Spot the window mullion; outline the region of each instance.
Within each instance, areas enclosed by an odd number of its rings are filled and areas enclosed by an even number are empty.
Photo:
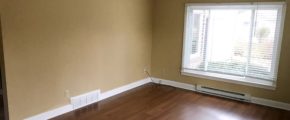
[[[205,18],[206,22],[206,23],[204,27],[205,27],[204,42],[205,42],[204,47],[204,54],[203,58],[204,62],[204,71],[207,71],[208,69],[208,55],[207,57],[208,53],[208,33],[209,29],[207,28],[209,28],[210,16],[210,10],[208,10],[208,15],[206,12],[206,20]]]
[[[250,61],[251,61],[252,44],[253,42],[252,43],[255,34],[256,22],[257,17],[256,8],[251,9],[252,12],[251,17],[250,33],[248,48],[247,63],[246,62],[245,74],[245,78],[248,74]]]

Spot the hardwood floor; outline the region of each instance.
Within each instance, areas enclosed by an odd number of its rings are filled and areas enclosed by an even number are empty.
[[[147,84],[116,96],[112,97],[89,106],[63,115],[57,117],[51,120],[290,120],[290,112],[288,111],[273,108],[247,103],[210,96],[167,86],[152,84]]]

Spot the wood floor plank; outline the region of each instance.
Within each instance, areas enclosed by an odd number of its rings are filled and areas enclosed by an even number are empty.
[[[65,114],[52,119],[53,120],[290,120],[290,112],[288,111],[258,105],[242,102],[201,94],[190,91],[174,88],[172,87],[154,84],[147,84],[142,86],[118,95],[99,102],[80,109]]]

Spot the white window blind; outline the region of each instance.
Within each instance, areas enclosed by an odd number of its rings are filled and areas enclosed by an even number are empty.
[[[253,82],[257,83],[259,81],[266,81],[275,82],[277,76],[278,60],[280,52],[279,51],[282,34],[282,26],[284,10],[285,5],[281,2],[267,3],[219,4],[188,4],[186,7],[186,18],[184,36],[183,72],[214,77],[226,77],[226,80],[230,78]]]

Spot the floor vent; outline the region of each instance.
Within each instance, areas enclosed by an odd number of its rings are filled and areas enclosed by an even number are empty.
[[[249,102],[251,98],[249,94],[234,92],[218,89],[204,86],[200,85],[197,85],[196,87],[196,91],[198,92],[207,94],[216,96],[220,97],[229,98],[227,99],[232,99],[236,100]]]
[[[100,94],[100,90],[97,90],[87,93],[77,96],[71,98],[71,104],[73,107],[73,109],[77,109],[83,107],[94,103],[98,101],[99,99]]]

